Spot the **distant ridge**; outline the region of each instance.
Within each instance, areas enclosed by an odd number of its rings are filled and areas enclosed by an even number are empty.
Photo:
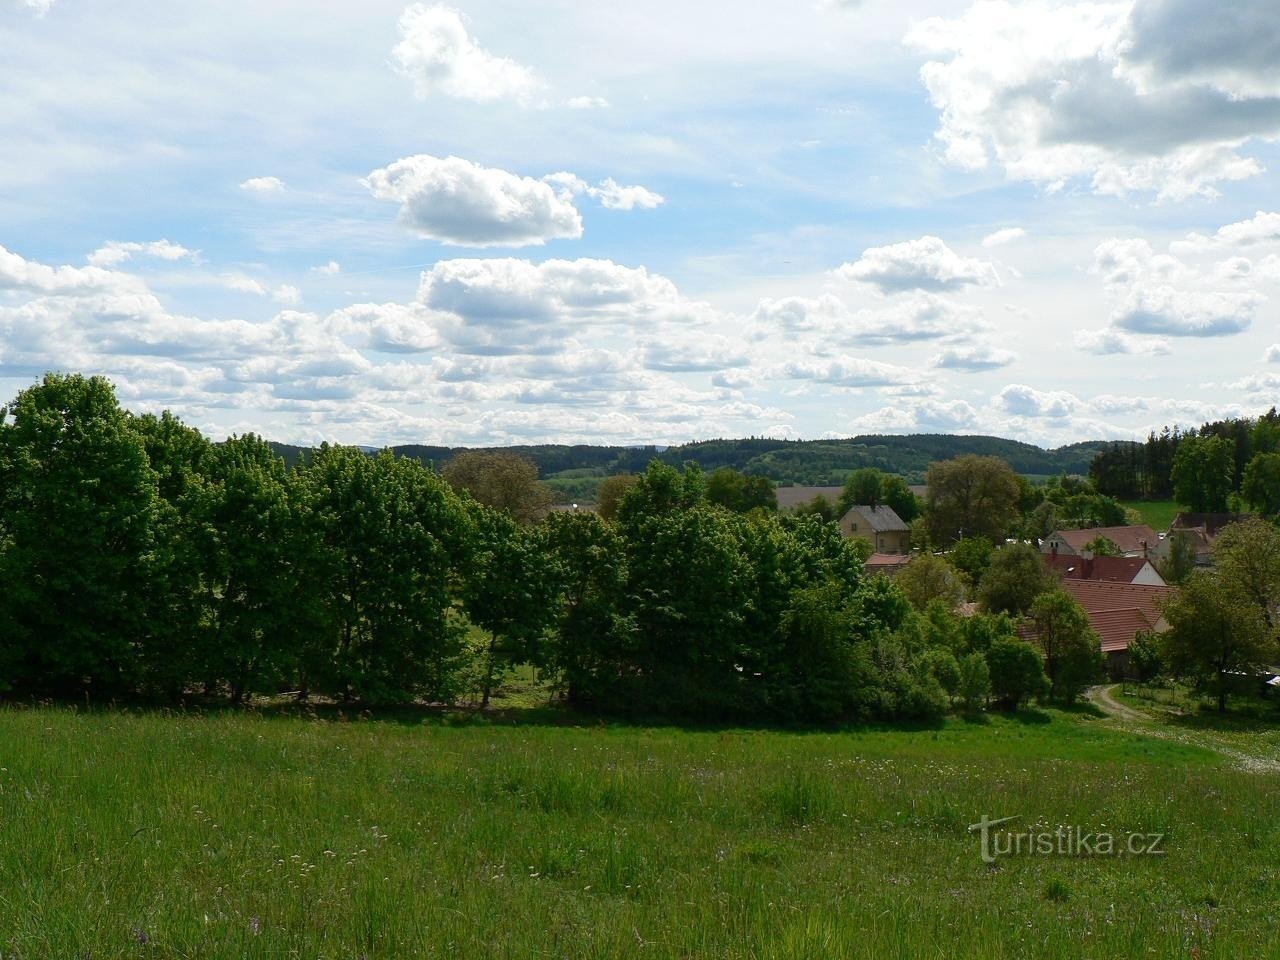
[[[652,458],[676,466],[692,460],[708,471],[724,467],[769,477],[779,484],[838,485],[850,471],[870,466],[904,476],[910,482],[921,482],[929,463],[965,454],[993,455],[1007,461],[1016,472],[1026,475],[1087,474],[1092,457],[1108,443],[1104,441],[1086,441],[1050,449],[1003,438],[975,435],[917,434],[909,435],[863,435],[846,439],[791,441],[761,438],[707,440],[672,446],[530,445],[475,448],[422,445],[393,446],[393,452],[440,466],[465,449],[499,450],[520,454],[536,462],[544,479],[565,481],[642,471]],[[273,443],[275,450],[291,464],[306,454],[306,448]]]

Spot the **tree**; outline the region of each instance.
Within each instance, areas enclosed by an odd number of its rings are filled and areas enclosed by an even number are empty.
[[[1249,675],[1261,668],[1274,651],[1274,640],[1262,611],[1236,582],[1218,574],[1196,571],[1181,587],[1163,615],[1171,628],[1160,636],[1160,654],[1174,675],[1193,678],[1208,686],[1215,693],[1219,711],[1225,712],[1233,674]]]
[[[1129,673],[1140,682],[1148,683],[1156,678],[1163,669],[1163,665],[1156,636],[1148,631],[1140,631],[1127,648]]]
[[[1048,692],[1049,682],[1045,673],[1041,653],[1025,642],[1009,638],[1002,638],[994,641],[986,654],[990,675],[992,693],[1005,709],[1016,710],[1023,706],[1033,697],[1044,697]]]
[[[879,470],[872,468],[863,468],[852,472],[847,477],[837,504],[837,512],[842,517],[854,506],[865,506],[874,507],[880,505],[882,501],[883,475]]]
[[[991,693],[992,686],[990,671],[986,658],[981,652],[973,652],[963,657],[959,662],[959,682],[957,691],[966,712],[971,715],[978,713],[985,705]]]
[[[1214,544],[1214,556],[1220,578],[1233,584],[1259,612],[1270,630],[1274,632],[1280,624],[1280,530],[1260,518],[1249,518],[1228,525],[1222,530]]]
[[[738,513],[744,513],[756,508],[777,510],[776,493],[772,481],[766,477],[745,475],[727,467],[716,470],[706,480],[705,496],[708,501]]]
[[[1249,463],[1245,471],[1241,491],[1244,498],[1254,509],[1267,516],[1273,516],[1280,513],[1280,452],[1257,453]]]
[[[812,515],[828,522],[839,519],[836,506],[824,494],[818,494],[808,502],[801,504],[794,509],[793,513],[802,516]]]
[[[822,723],[849,717],[870,700],[867,690],[873,684],[870,658],[854,647],[855,626],[845,601],[843,588],[838,583],[828,582],[796,591],[779,624],[786,657],[777,664],[769,680],[772,705],[784,717]]]
[[[1089,685],[1098,681],[1103,671],[1103,658],[1099,637],[1091,628],[1087,614],[1069,594],[1060,589],[1053,589],[1036,598],[1029,611],[1045,661],[1045,671],[1050,681],[1052,696],[1070,703]]]
[[[1122,552],[1114,542],[1108,538],[1102,535],[1098,535],[1085,544],[1083,550],[1090,551],[1096,556],[1103,557],[1114,557],[1123,556]]]
[[[316,689],[344,700],[357,699],[371,703],[400,703],[420,697],[437,700],[450,696],[461,648],[462,630],[454,614],[454,571],[464,567],[473,536],[470,521],[452,489],[418,460],[394,457],[389,451],[372,458],[356,448],[322,445],[308,464],[297,471],[296,494],[304,518],[297,549],[306,566],[307,595],[318,622],[304,660],[304,689]]]
[[[905,522],[909,524],[921,514],[920,499],[913,493],[903,477],[896,474],[883,474],[881,482],[881,499]]]
[[[477,501],[496,510],[505,512],[521,523],[534,523],[546,516],[552,497],[551,492],[539,482],[537,465],[530,459],[509,452],[475,450],[461,452],[445,464],[441,474],[446,481],[457,490],[465,490]]]
[[[145,627],[147,585],[157,506],[157,478],[148,463],[145,445],[105,378],[52,374],[20,394],[0,416],[0,635],[5,638],[1,654],[4,680],[58,693],[86,688],[106,697],[131,691],[138,679],[138,641]]]
[[[1197,559],[1197,547],[1193,535],[1187,531],[1173,530],[1167,533],[1168,551],[1165,557],[1156,564],[1158,571],[1166,582],[1171,585],[1177,585],[1183,583],[1196,567]]]
[[[985,537],[966,537],[956,542],[948,557],[951,564],[966,576],[969,584],[974,585],[980,582],[990,565],[995,545]]]
[[[1055,586],[1057,582],[1038,551],[1028,544],[1017,543],[1006,545],[995,551],[989,568],[978,586],[977,595],[979,602],[986,611],[1019,615],[1029,610],[1036,597]]]
[[[1230,440],[1219,436],[1183,437],[1174,457],[1171,475],[1174,497],[1195,512],[1223,512],[1227,510],[1228,498],[1233,488],[1235,446]]]
[[[488,707],[496,674],[501,668],[526,663],[543,666],[548,660],[543,641],[555,618],[557,583],[551,564],[547,564],[549,545],[543,528],[521,527],[510,515],[481,507],[472,510],[473,537],[467,566],[463,576],[463,603],[470,621],[489,634],[481,667],[481,707]]]
[[[607,520],[615,519],[623,497],[636,481],[637,477],[631,474],[619,474],[605,478],[601,484],[597,496],[597,511],[600,516]]]
[[[1006,462],[995,457],[967,455],[950,460],[931,464],[926,475],[928,490],[926,508],[932,541],[939,544],[950,544],[966,536],[984,536],[995,542],[1003,542],[1009,529],[1018,521],[1021,490],[1017,476]]]
[[[954,698],[959,690],[961,679],[960,667],[955,657],[950,650],[940,647],[928,649],[923,656],[922,660],[926,667],[950,698]]]
[[[943,558],[930,554],[920,554],[912,557],[911,562],[894,577],[895,582],[916,609],[923,610],[931,600],[941,600],[949,610],[954,609],[966,599],[966,589],[963,580],[954,568]]]

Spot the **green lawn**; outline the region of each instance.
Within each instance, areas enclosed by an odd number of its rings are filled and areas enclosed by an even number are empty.
[[[1184,509],[1172,500],[1158,501],[1122,501],[1123,506],[1137,511],[1142,517],[1144,522],[1158,532],[1167,532],[1175,516]]]
[[[696,957],[1223,957],[1276,955],[1275,904],[1280,894],[1280,777],[1240,771],[1198,747],[1123,734],[1088,714],[1052,712],[979,724],[950,721],[939,730],[802,733],[585,725],[460,724],[434,719],[338,720],[246,714],[84,713],[46,708],[0,710],[0,955],[19,958]],[[1021,817],[1017,825],[1166,833],[1164,857],[1021,856],[986,865],[967,826],[983,815]]]

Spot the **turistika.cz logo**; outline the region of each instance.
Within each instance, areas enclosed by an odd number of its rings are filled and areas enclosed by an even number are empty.
[[[993,819],[984,814],[979,822],[968,826],[969,833],[980,833],[982,861],[993,864],[999,857],[1018,856],[1058,856],[1079,857],[1102,856],[1161,856],[1165,854],[1163,833],[1116,833],[1108,831],[1088,831],[1075,826],[1060,825],[1055,830],[1000,830],[996,828],[1018,819],[1016,815]]]

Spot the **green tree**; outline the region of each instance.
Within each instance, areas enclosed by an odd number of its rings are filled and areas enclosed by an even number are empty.
[[[146,598],[157,503],[157,478],[149,466],[144,442],[118,404],[112,386],[101,377],[49,374],[39,384],[22,391],[0,416],[0,584],[0,636],[4,636],[2,677],[33,689],[68,692],[82,688],[103,697],[130,692],[138,680],[138,641],[145,627]]]
[[[863,468],[848,474],[837,504],[838,514],[842,517],[854,506],[879,506],[883,501],[883,474],[879,470],[872,468]]]
[[[1258,611],[1272,632],[1280,626],[1280,536],[1280,530],[1271,524],[1258,518],[1248,518],[1229,525],[1222,530],[1214,544],[1214,557],[1221,580],[1232,582]]]
[[[1178,676],[1193,678],[1209,687],[1216,696],[1219,711],[1225,712],[1233,674],[1249,675],[1259,670],[1274,653],[1274,640],[1262,611],[1236,582],[1218,574],[1196,571],[1188,579],[1165,609],[1165,618],[1171,628],[1160,635],[1160,655],[1172,673]]]
[[[1069,594],[1060,589],[1054,589],[1038,596],[1031,606],[1029,612],[1045,662],[1045,670],[1051,685],[1051,693],[1055,698],[1070,703],[1090,684],[1098,682],[1103,672],[1103,658],[1099,638],[1090,626],[1086,612]]]
[[[776,493],[772,481],[766,477],[745,475],[726,467],[716,470],[706,478],[705,494],[707,501],[741,514],[757,508],[768,510],[777,510]]]
[[[928,489],[926,513],[933,542],[948,545],[967,536],[983,536],[995,542],[1002,542],[1019,517],[1020,487],[1017,476],[1006,462],[995,457],[967,455],[931,464],[926,475]]]
[[[457,490],[465,490],[477,501],[496,510],[505,512],[521,523],[535,523],[546,515],[552,499],[552,492],[539,482],[537,465],[526,457],[502,451],[472,450],[459,453],[446,463],[441,474],[447,482]]]
[[[818,494],[808,502],[801,504],[794,509],[793,513],[800,516],[811,515],[816,516],[825,521],[829,522],[839,519],[836,506],[824,494]]]
[[[633,474],[619,474],[605,478],[601,484],[597,496],[597,512],[605,519],[610,520],[615,519],[623,497],[637,479]]]
[[[1045,564],[1039,551],[1027,543],[1006,544],[994,552],[989,568],[978,586],[977,597],[985,611],[1019,616],[1029,610],[1036,597],[1055,586],[1056,579]]]
[[[959,664],[951,650],[939,647],[925,650],[922,659],[928,670],[937,680],[939,684],[950,698],[954,698],[959,691],[961,680],[961,673]]]
[[[921,501],[910,489],[904,478],[896,474],[883,474],[881,480],[881,500],[886,504],[905,522],[909,524],[921,514]]]
[[[1273,516],[1280,513],[1280,452],[1258,453],[1249,462],[1244,474],[1241,492],[1245,500],[1255,509],[1266,516]]]
[[[1183,437],[1174,457],[1171,476],[1175,498],[1195,512],[1223,512],[1227,510],[1229,496],[1233,489],[1235,447],[1230,440],[1219,436]]]
[[[372,703],[400,703],[420,697],[436,700],[450,696],[461,648],[462,630],[453,615],[455,575],[471,545],[472,527],[455,494],[443,480],[417,461],[393,456],[389,451],[372,458],[356,448],[322,446],[298,473],[297,493],[304,518],[298,550],[310,566],[307,577],[320,625],[309,647],[303,687],[325,692],[344,700],[357,699]]]
[[[1140,631],[1128,647],[1128,665],[1130,675],[1142,683],[1148,683],[1155,679],[1163,670],[1163,665],[1156,636],[1148,631]]]
[[[965,575],[969,584],[974,585],[978,584],[990,566],[994,548],[993,542],[985,537],[967,537],[956,542],[948,557],[951,564],[958,570]]]
[[[931,600],[940,600],[952,611],[966,599],[966,587],[961,575],[943,558],[930,554],[919,554],[912,557],[911,562],[894,577],[895,583],[917,610],[924,610]]]
[[[1114,557],[1123,556],[1122,552],[1114,542],[1108,538],[1102,535],[1098,535],[1085,544],[1084,550],[1091,551],[1095,556],[1104,557]]]
[[[959,662],[959,683],[957,692],[967,714],[974,715],[982,710],[991,694],[992,685],[990,671],[986,657],[980,652],[975,651],[963,657]]]
[[[1196,541],[1190,532],[1179,530],[1172,530],[1167,535],[1168,551],[1165,557],[1156,564],[1158,571],[1166,582],[1171,585],[1182,584],[1196,568],[1197,556]]]
[[[1026,704],[1031,698],[1047,696],[1049,688],[1049,681],[1045,673],[1040,652],[1025,642],[1010,638],[1002,638],[994,641],[986,654],[990,675],[992,694],[1005,709],[1016,710]]]

